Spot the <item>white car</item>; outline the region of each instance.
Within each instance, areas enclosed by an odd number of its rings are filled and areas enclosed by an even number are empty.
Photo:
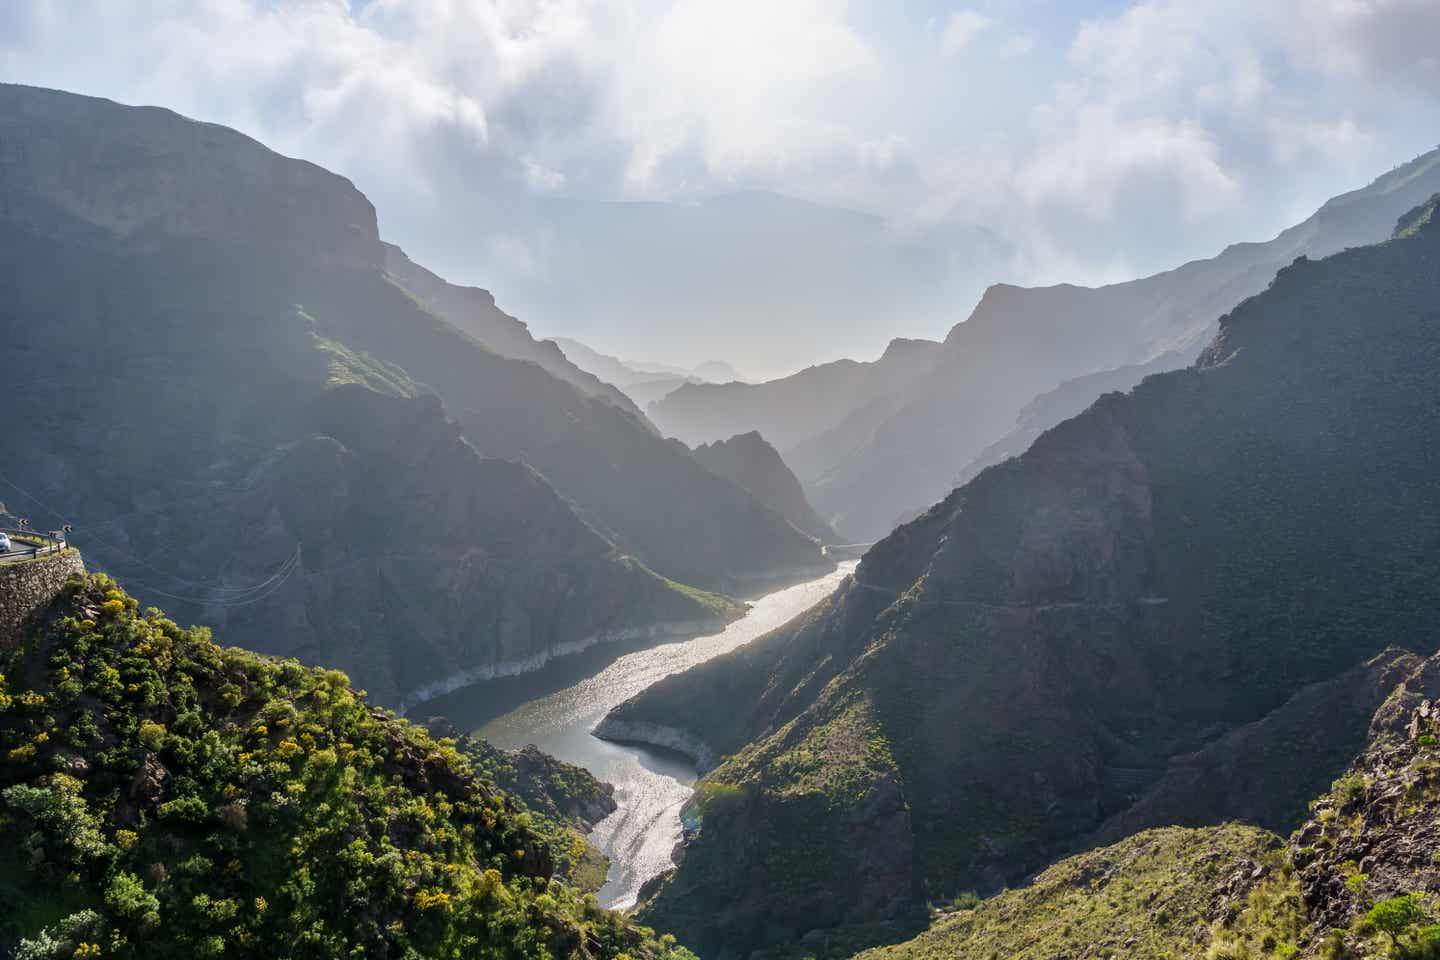
[[[13,549],[11,540],[9,538],[6,534],[0,532],[0,554],[9,553]]]

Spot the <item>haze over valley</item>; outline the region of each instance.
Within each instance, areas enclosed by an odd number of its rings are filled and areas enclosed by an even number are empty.
[[[1440,956],[1440,61],[1440,9],[1430,0],[912,4],[555,0],[153,0],[131,5],[20,0],[0,18],[0,958],[515,958],[519,960],[1263,960],[1419,960]]]

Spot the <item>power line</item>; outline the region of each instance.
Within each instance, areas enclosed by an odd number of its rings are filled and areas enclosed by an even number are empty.
[[[201,587],[212,595],[207,598],[189,597],[167,592],[151,584],[126,577],[128,582],[157,595],[178,601],[210,606],[242,606],[254,603],[269,596],[287,580],[297,566],[301,555],[301,546],[298,540],[294,551],[271,576],[257,584],[241,588],[206,585],[204,582],[182,577],[157,567],[128,549],[116,545],[90,532],[86,536],[87,540],[127,558],[132,562],[179,584]],[[50,515],[60,519],[62,526],[66,524],[65,516],[0,472],[0,481],[16,491]],[[86,525],[83,529],[91,530],[116,523],[114,519]]]
[[[296,549],[274,574],[261,584],[246,590],[253,591],[254,595],[243,598],[237,596],[216,598],[212,597],[196,597],[173,594],[140,581],[131,581],[131,585],[135,585],[159,596],[178,601],[208,607],[233,608],[252,605],[266,599],[278,591],[300,565],[301,547],[297,542]]]

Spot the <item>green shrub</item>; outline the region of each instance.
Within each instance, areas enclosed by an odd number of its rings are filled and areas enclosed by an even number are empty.
[[[196,824],[205,822],[209,817],[209,808],[199,797],[187,796],[160,804],[158,811],[160,818]]]
[[[1411,927],[1428,917],[1428,913],[1421,898],[1414,894],[1408,894],[1379,902],[1368,911],[1366,919],[1375,929],[1387,935],[1393,944],[1397,943],[1400,936]]]
[[[114,876],[104,893],[104,902],[112,916],[135,925],[143,929],[156,927],[160,920],[160,904],[158,899],[147,890],[138,876],[122,871]]]
[[[0,957],[175,960],[217,956],[330,960],[337,957],[473,957],[556,960],[581,954],[593,960],[693,960],[693,955],[585,899],[567,885],[536,878],[546,842],[515,803],[478,776],[452,744],[437,743],[421,730],[373,710],[338,674],[217,647],[203,629],[185,630],[153,610],[142,616],[105,576],[78,579],[38,638],[0,652],[0,675],[48,677],[50,685],[13,696],[17,706],[0,712],[0,758],[22,746],[33,748],[0,763]],[[97,731],[65,753],[86,763],[84,779],[56,771],[55,739],[89,718]],[[86,696],[67,700],[54,687],[82,678]],[[112,616],[91,619],[83,613],[112,602]]]

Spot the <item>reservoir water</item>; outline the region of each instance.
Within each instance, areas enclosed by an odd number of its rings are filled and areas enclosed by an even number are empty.
[[[419,706],[411,716],[441,715],[506,750],[532,744],[562,760],[587,768],[600,779],[615,785],[618,810],[595,827],[590,839],[612,859],[610,874],[598,897],[603,905],[619,909],[633,906],[642,883],[671,866],[671,851],[682,835],[678,811],[692,791],[696,771],[685,757],[665,751],[613,744],[594,738],[589,732],[610,709],[664,677],[737,648],[800,614],[828,595],[857,564],[849,560],[832,574],[755,598],[747,614],[717,634],[627,652],[623,646],[596,648],[555,662],[538,673],[479,684]]]

